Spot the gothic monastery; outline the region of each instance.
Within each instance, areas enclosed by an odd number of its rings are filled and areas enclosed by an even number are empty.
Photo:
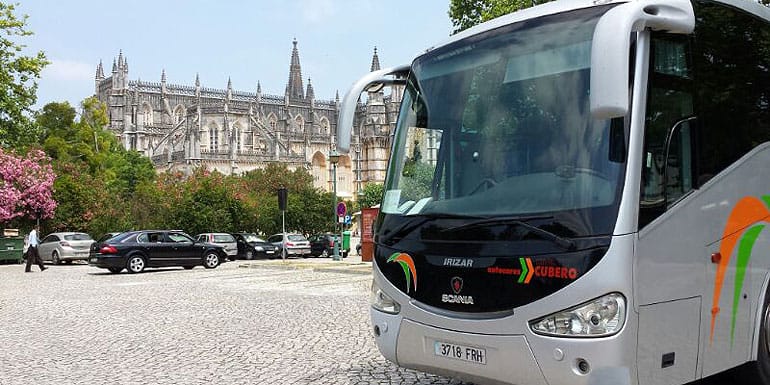
[[[229,80],[226,89],[205,88],[196,75],[194,86],[167,84],[164,70],[159,83],[128,79],[128,61],[121,52],[113,62],[111,77],[105,77],[102,62],[96,67],[95,96],[107,105],[110,122],[109,129],[115,133],[127,149],[134,149],[149,157],[158,171],[178,171],[189,173],[193,168],[201,166],[227,174],[235,174],[266,167],[270,163],[284,163],[290,169],[305,168],[311,173],[316,187],[332,192],[332,168],[328,160],[329,153],[335,147],[338,110],[340,102],[338,91],[335,100],[316,99],[310,78],[304,88],[297,41],[293,40],[288,79],[284,95],[263,94],[258,81],[255,92],[235,91]],[[402,87],[395,86],[387,96],[382,91],[369,94],[364,102],[360,102],[355,121],[350,153],[340,157],[336,173],[338,197],[355,200],[367,182],[383,183],[390,146],[390,135],[395,123],[403,92]],[[379,58],[375,47],[370,71],[380,70]]]

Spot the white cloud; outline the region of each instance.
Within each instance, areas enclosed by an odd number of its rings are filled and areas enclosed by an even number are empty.
[[[66,81],[83,81],[94,80],[96,66],[92,63],[87,63],[78,61],[62,59],[51,59],[51,64],[45,67],[41,75],[41,79],[45,80]]]

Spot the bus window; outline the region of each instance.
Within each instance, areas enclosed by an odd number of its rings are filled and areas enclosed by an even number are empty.
[[[639,222],[640,229],[659,216],[680,197],[693,188],[692,180],[693,160],[691,126],[687,124],[672,131],[680,120],[693,115],[692,81],[689,60],[689,45],[684,37],[662,34],[653,34],[649,83],[642,169]],[[668,151],[666,147],[669,137],[671,138]]]

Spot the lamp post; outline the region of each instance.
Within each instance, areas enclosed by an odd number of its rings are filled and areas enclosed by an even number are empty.
[[[329,154],[329,161],[332,165],[333,206],[332,204],[333,210],[334,232],[336,235],[337,225],[337,179],[336,175],[337,167],[337,163],[339,162],[340,154],[335,150],[331,150]],[[339,240],[335,239],[333,253],[333,260],[337,261],[341,260],[340,256],[339,247]]]

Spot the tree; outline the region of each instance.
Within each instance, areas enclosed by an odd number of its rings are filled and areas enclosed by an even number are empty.
[[[59,205],[54,220],[50,226],[55,230],[85,231],[96,235],[106,232],[134,228],[137,222],[131,217],[132,209],[128,206],[134,201],[132,197],[138,186],[152,182],[155,177],[155,170],[150,160],[135,151],[126,151],[112,133],[106,130],[108,119],[105,105],[94,98],[87,98],[82,103],[82,113],[79,120],[75,121],[76,111],[67,103],[48,103],[36,116],[36,123],[43,130],[44,148],[54,161],[54,168],[60,176],[55,182],[55,197]]]
[[[41,150],[32,150],[23,157],[18,156],[12,152],[7,152],[0,148],[0,222],[5,222],[18,217],[25,217],[33,219],[52,218],[56,204],[52,197],[53,191],[53,183],[56,176],[53,172],[50,159]]]
[[[379,183],[369,183],[364,186],[363,191],[363,196],[359,202],[362,208],[368,208],[380,204],[383,197],[384,191],[384,185]]]
[[[457,33],[478,24],[512,12],[530,7],[550,0],[541,1],[529,0],[450,0],[450,6],[449,15],[455,28],[453,33]]]
[[[0,147],[21,148],[39,142],[40,134],[30,118],[30,108],[36,101],[37,84],[35,80],[39,78],[42,70],[49,63],[43,52],[38,52],[32,56],[22,55],[25,45],[15,42],[13,38],[23,38],[34,34],[26,29],[27,16],[16,17],[15,12],[15,5],[0,2]]]

